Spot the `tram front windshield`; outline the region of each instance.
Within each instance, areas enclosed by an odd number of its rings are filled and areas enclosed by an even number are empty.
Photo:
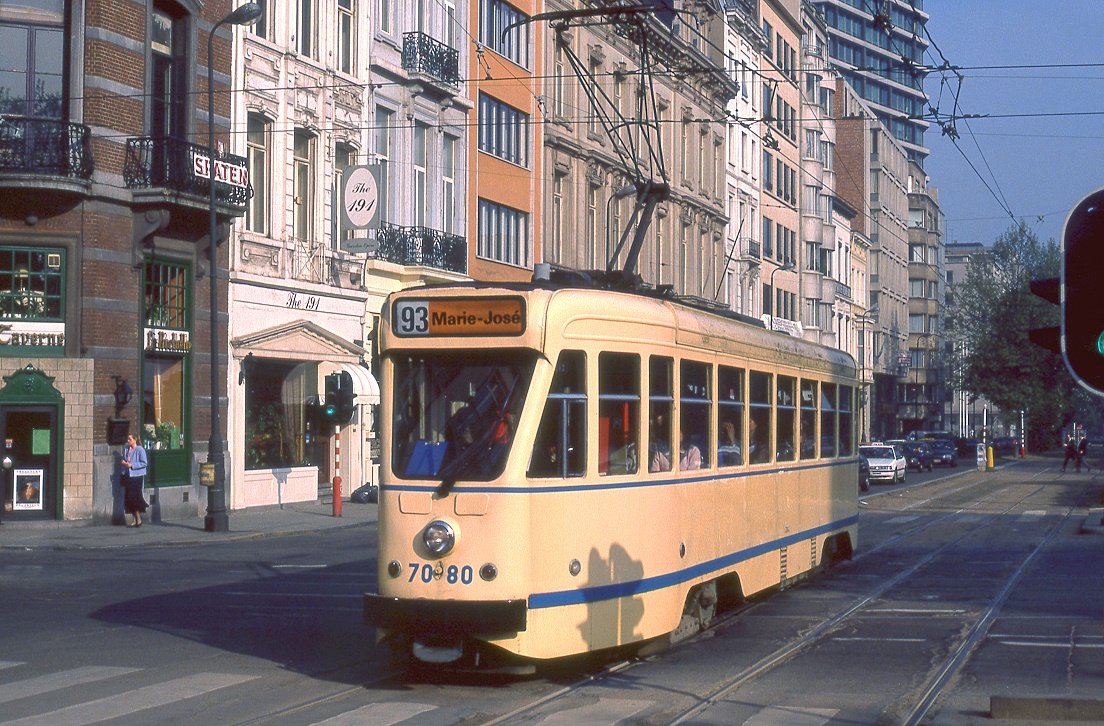
[[[532,354],[519,351],[480,356],[464,350],[462,360],[455,353],[406,355],[394,359],[394,372],[392,468],[396,477],[408,479],[431,479],[443,482],[462,480],[491,480],[503,471],[533,371],[535,358]]]

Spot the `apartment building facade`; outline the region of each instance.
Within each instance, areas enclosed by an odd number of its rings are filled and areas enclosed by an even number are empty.
[[[227,153],[232,34],[228,20],[232,3],[159,0],[147,4],[16,0],[0,5],[0,37],[14,61],[0,78],[0,352],[4,383],[0,390],[0,429],[13,466],[0,495],[5,518],[123,520],[118,456],[128,434],[136,435],[151,454],[146,484],[155,518],[195,514],[207,495],[196,474],[211,438],[212,406],[225,406],[225,390],[208,388],[212,361],[224,369],[224,351],[208,349],[213,320],[215,337],[226,340],[225,227],[244,212],[249,190],[244,159]],[[209,208],[213,196],[216,239],[210,239]],[[208,109],[205,91],[212,78],[215,106]],[[211,117],[217,142],[213,150],[206,141]],[[216,244],[215,270],[209,264],[211,244]]]
[[[230,415],[229,437],[234,485],[230,489],[231,508],[319,499],[340,475],[345,493],[377,479],[379,391],[373,345],[383,301],[389,293],[412,285],[468,279],[466,186],[467,130],[473,113],[461,81],[471,44],[465,19],[467,4],[397,3],[386,0],[335,0],[316,3],[270,2],[262,23],[239,31],[237,64],[242,91],[234,96],[235,150],[248,160],[254,192],[231,248],[228,396]],[[331,422],[319,415],[327,375],[346,374],[355,396],[351,421]],[[369,220],[350,212],[371,204],[378,210]]]

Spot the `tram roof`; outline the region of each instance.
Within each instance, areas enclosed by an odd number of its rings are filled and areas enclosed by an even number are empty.
[[[675,295],[670,286],[655,287],[643,283],[637,275],[626,276],[622,272],[554,270],[548,279],[535,278],[526,282],[489,281],[452,282],[426,285],[422,287],[404,289],[401,293],[415,293],[428,290],[514,291],[523,293],[541,289],[552,293],[568,291],[616,293],[644,298],[691,312],[705,313],[756,329],[764,344],[769,340],[776,345],[786,344],[795,352],[802,350],[827,360],[834,364],[857,367],[851,355],[837,348],[810,341],[781,332],[768,330],[761,320],[734,311],[718,303],[699,297]]]

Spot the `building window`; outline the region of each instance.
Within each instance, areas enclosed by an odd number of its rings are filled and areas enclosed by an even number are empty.
[[[272,40],[271,32],[272,26],[269,16],[271,9],[269,0],[253,0],[261,7],[262,12],[256,21],[249,28],[254,35],[266,40]]]
[[[247,122],[247,162],[251,184],[254,192],[247,205],[245,224],[247,230],[260,234],[268,234],[269,228],[268,210],[269,198],[268,145],[268,123],[264,117],[254,114],[249,114]]]
[[[58,119],[64,117],[64,75],[65,61],[64,4],[62,0],[25,0],[21,2],[0,4],[0,46],[3,50],[0,62],[0,114]],[[25,6],[30,11],[25,14],[19,6]]]
[[[187,61],[185,42],[187,35],[183,20],[166,9],[160,7],[153,9],[151,27],[151,41],[150,136],[155,137],[171,137],[182,138],[186,132],[186,101],[189,97],[185,76]]]
[[[485,200],[480,198],[478,208],[478,257],[522,267],[530,267],[529,230],[529,216],[524,212]]]
[[[552,189],[552,229],[550,254],[545,255],[546,260],[551,259],[562,263],[562,236],[564,213],[563,176],[559,174],[554,174]]]
[[[479,150],[523,167],[528,167],[529,125],[529,115],[491,97],[481,93],[479,101]]]
[[[188,268],[184,264],[150,261],[144,267],[143,317],[146,328],[144,339],[142,406],[140,437],[147,450],[159,452],[181,451],[186,448],[188,384],[190,379],[189,328],[190,293]],[[159,483],[184,479],[190,469],[179,455],[157,454],[159,461],[155,473]],[[167,333],[164,329],[180,331],[184,333]]]
[[[296,130],[294,134],[293,151],[293,236],[300,240],[310,241],[314,238],[313,199],[314,188],[313,179],[313,156],[314,136],[303,130]]]
[[[64,321],[64,270],[65,250],[56,248],[0,247],[0,318],[10,320]]]
[[[426,209],[428,201],[426,196],[427,188],[426,184],[427,176],[427,135],[428,127],[425,123],[415,122],[413,132],[412,167],[413,220],[415,226],[424,227],[426,223]]]
[[[337,0],[337,38],[338,70],[351,75],[355,72],[356,23],[355,5],[354,0]]]
[[[299,54],[313,59],[316,51],[314,40],[315,26],[314,14],[315,10],[314,0],[298,0],[296,8],[296,33],[295,37],[296,45],[296,50]]]
[[[530,25],[525,22],[529,17],[502,0],[484,0],[480,5],[480,41],[485,47],[498,53],[521,67],[528,67],[529,31]],[[507,27],[511,28],[504,34]]]
[[[449,233],[453,232],[456,226],[455,217],[456,191],[455,184],[457,138],[447,135],[443,137],[441,166],[442,182],[442,193],[441,197],[442,213],[442,231]]]
[[[348,226],[342,211],[346,208],[345,197],[345,178],[349,168],[356,165],[356,149],[345,143],[337,143],[335,147],[334,160],[334,173],[335,177],[334,190],[334,202],[333,211],[337,230],[337,234],[333,242],[334,249],[340,249],[342,241],[354,238],[355,230]]]
[[[317,395],[317,364],[257,359],[250,373],[245,390],[245,421],[244,434],[245,466],[247,470],[308,466],[319,463],[327,454],[328,439],[318,436],[318,430],[314,432],[307,400]]]
[[[392,140],[392,123],[395,115],[393,111],[378,106],[375,113],[374,145],[379,174],[378,183],[378,197],[379,221],[386,221],[390,219],[389,212],[389,194],[390,182],[389,177]]]
[[[378,10],[375,20],[379,31],[386,34],[392,34],[391,13],[391,0],[378,0],[377,6]]]
[[[148,263],[145,268],[144,295],[144,317],[146,326],[184,330],[188,329],[187,313],[188,309],[186,268],[180,264]]]

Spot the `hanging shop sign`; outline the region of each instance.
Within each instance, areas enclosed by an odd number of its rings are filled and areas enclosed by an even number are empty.
[[[241,188],[249,188],[249,174],[246,167],[215,159],[214,167],[214,181]],[[193,158],[193,173],[196,178],[207,179],[211,177],[211,162],[209,156],[197,154]]]
[[[5,321],[0,324],[0,346],[62,349],[65,343],[65,322],[35,322]]]
[[[144,331],[145,351],[149,352],[185,354],[191,351],[190,332],[186,331],[146,327]]]

